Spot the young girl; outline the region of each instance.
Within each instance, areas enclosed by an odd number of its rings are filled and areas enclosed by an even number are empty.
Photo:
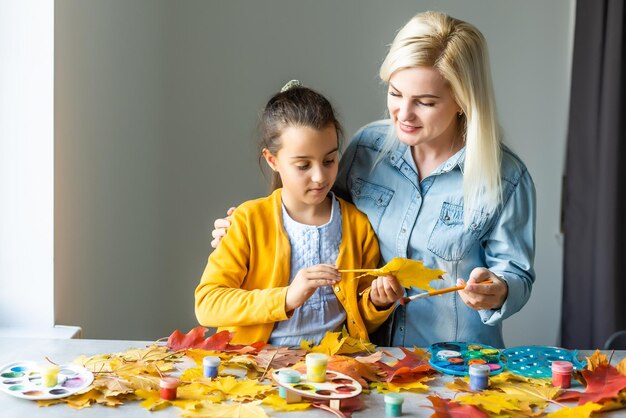
[[[382,278],[356,278],[357,274],[339,274],[337,269],[377,268],[379,260],[379,249],[375,234],[366,217],[351,204],[334,196],[331,190],[338,172],[340,125],[328,100],[318,93],[295,82],[290,82],[268,101],[261,118],[262,155],[274,174],[272,184],[274,191],[270,196],[241,204],[232,214],[230,231],[211,255],[195,295],[195,313],[201,325],[234,331],[233,342],[249,344],[258,341],[284,346],[299,345],[301,340],[319,342],[327,331],[338,331],[345,325],[351,336],[365,340],[391,314],[395,301],[403,296],[403,289],[392,275]]]

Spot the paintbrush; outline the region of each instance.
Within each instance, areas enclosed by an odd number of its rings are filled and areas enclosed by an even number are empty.
[[[446,288],[441,289],[428,292],[422,293],[408,297],[403,297],[400,301],[400,305],[404,305],[411,301],[415,300],[443,294],[452,292],[464,289],[467,286],[463,285],[462,286],[458,286]],[[487,280],[482,282],[476,284],[493,284],[492,280]]]

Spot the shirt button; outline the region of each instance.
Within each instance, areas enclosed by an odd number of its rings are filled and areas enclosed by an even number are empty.
[[[399,327],[399,331],[402,332],[404,332],[404,327],[400,326],[402,327]]]
[[[340,292],[340,289],[337,285],[334,290],[337,292]]]
[[[402,228],[401,231],[402,234],[405,234],[406,233],[406,229],[404,228]]]

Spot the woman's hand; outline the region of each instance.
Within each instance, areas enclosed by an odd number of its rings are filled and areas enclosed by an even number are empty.
[[[324,286],[332,286],[340,281],[341,277],[336,266],[327,264],[320,264],[305,268],[300,270],[296,275],[293,281],[288,287],[286,298],[285,307],[286,312],[291,311],[303,305],[306,300],[315,292],[317,288]]]
[[[214,229],[212,232],[213,241],[212,239],[211,244],[212,248],[217,248],[218,245],[223,237],[227,232],[227,230],[230,225],[230,220],[229,222],[230,217],[234,211],[236,207],[232,207],[228,209],[226,218],[219,218],[214,221]]]
[[[404,289],[395,276],[390,275],[378,277],[371,283],[370,299],[376,307],[382,310],[388,309],[391,305],[404,296]]]
[[[466,305],[476,310],[481,310],[498,309],[502,307],[508,295],[508,287],[506,282],[484,267],[479,267],[472,270],[467,285],[463,279],[457,279],[457,285],[466,285],[465,289],[457,291]],[[478,284],[488,279],[492,280],[493,284]]]

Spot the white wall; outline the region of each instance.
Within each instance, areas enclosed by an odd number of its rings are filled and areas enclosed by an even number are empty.
[[[9,1],[0,0],[0,96],[0,329],[10,327],[41,328],[54,326],[53,296],[53,35],[54,13],[53,2],[48,0]]]
[[[462,0],[432,1],[322,0],[314,2],[280,0],[184,1],[111,1],[57,0],[55,8],[55,252],[56,315],[60,321],[83,326],[84,337],[144,339],[163,337],[176,328],[187,330],[195,326],[192,295],[207,260],[213,218],[223,215],[226,207],[266,193],[266,183],[259,174],[254,137],[257,115],[267,98],[294,77],[326,94],[336,104],[349,136],[360,126],[385,114],[384,89],[377,77],[378,67],[396,31],[417,12],[436,8],[480,27],[489,42],[499,108],[508,143],[527,163],[538,190],[537,281],[529,306],[505,324],[506,344],[556,344],[561,300],[562,250],[558,241],[561,182],[569,95],[573,0],[542,1]]]

